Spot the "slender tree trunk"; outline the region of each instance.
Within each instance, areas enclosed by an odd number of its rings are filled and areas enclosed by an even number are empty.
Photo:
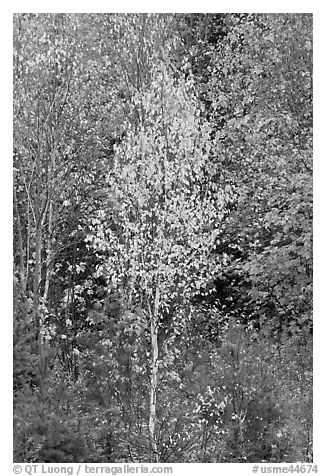
[[[40,293],[41,271],[41,260],[42,238],[42,232],[40,220],[37,225],[35,233],[35,266],[33,280],[33,300],[34,322],[34,326],[37,336],[40,330],[40,315],[39,311],[40,301]]]
[[[53,195],[53,183],[54,175],[56,167],[56,154],[53,150],[52,153],[50,151],[51,161],[50,166],[48,170],[48,188],[49,192],[48,197],[48,214],[47,235],[46,250],[45,273],[45,277],[43,297],[44,302],[46,302],[48,297],[48,293],[50,284],[52,267],[52,255],[53,257],[52,240],[53,224],[55,213]]]
[[[51,199],[49,206],[48,221],[48,235],[46,247],[46,254],[45,273],[45,277],[43,297],[44,302],[46,302],[47,301],[50,282],[51,272],[52,249],[52,245],[51,240],[52,236],[53,214],[53,203]]]
[[[149,425],[149,429],[151,444],[151,448],[153,452],[154,456],[154,462],[159,462],[159,457],[156,439],[156,435],[157,405],[157,396],[158,374],[158,335],[157,337],[158,329],[158,322],[159,300],[160,297],[159,292],[159,284],[157,284],[155,295],[154,309],[151,315],[151,354],[152,360],[151,364],[150,387],[150,402]]]
[[[26,276],[24,262],[24,252],[23,243],[21,223],[19,211],[17,195],[15,185],[14,188],[14,197],[15,207],[17,219],[17,228],[18,238],[19,260],[19,270],[20,282],[22,290],[25,296],[26,288]]]
[[[39,366],[42,378],[41,381],[41,386],[43,383],[43,379],[45,375],[45,366],[42,331],[42,325],[40,311],[40,287],[42,275],[42,261],[43,224],[47,212],[48,200],[46,196],[43,201],[40,197],[41,191],[41,169],[42,171],[41,162],[40,135],[39,134],[39,119],[38,121],[38,152],[36,156],[35,166],[36,171],[34,195],[35,213],[35,265],[33,279],[33,316],[35,336],[37,341],[39,354]]]
[[[35,248],[35,265],[33,281],[33,314],[34,326],[35,334],[38,346],[39,358],[39,367],[42,378],[41,385],[46,372],[44,356],[43,341],[41,324],[40,307],[40,293],[41,271],[41,261],[42,239],[42,222],[40,219],[37,225],[36,229]]]

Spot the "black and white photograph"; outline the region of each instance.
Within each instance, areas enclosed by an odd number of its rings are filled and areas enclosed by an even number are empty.
[[[249,463],[246,474],[259,474],[280,464],[296,472],[317,474],[313,453],[313,262],[312,257],[313,181],[313,13],[251,13],[238,13],[16,13],[12,15],[13,45],[13,160],[13,450],[14,474],[44,474],[29,470],[39,464],[57,474],[99,474],[116,463],[122,472],[145,472],[147,462],[159,473],[172,474],[173,463]]]

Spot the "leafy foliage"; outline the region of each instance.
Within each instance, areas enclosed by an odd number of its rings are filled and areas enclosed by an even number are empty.
[[[23,462],[287,462],[312,460],[312,17],[302,14],[16,14],[14,24],[14,459]]]

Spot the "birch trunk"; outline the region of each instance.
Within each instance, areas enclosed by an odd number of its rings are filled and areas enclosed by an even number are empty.
[[[159,354],[158,349],[158,323],[159,301],[160,296],[159,293],[159,284],[157,284],[155,295],[154,309],[151,315],[151,356],[152,360],[151,364],[150,387],[150,402],[149,425],[149,431],[152,451],[154,455],[154,462],[159,463],[159,457],[156,438],[157,403],[158,370],[158,358]]]

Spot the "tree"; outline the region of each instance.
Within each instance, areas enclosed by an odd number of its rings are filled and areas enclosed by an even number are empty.
[[[106,255],[100,271],[106,278],[109,292],[120,292],[124,298],[127,312],[133,312],[137,307],[142,309],[146,318],[150,336],[149,430],[152,453],[155,460],[159,460],[156,431],[159,378],[159,368],[163,367],[168,340],[159,339],[160,329],[171,325],[169,342],[171,346],[176,334],[182,333],[187,314],[184,310],[189,306],[191,299],[217,271],[218,264],[210,259],[210,252],[217,234],[224,203],[224,196],[221,189],[215,196],[207,186],[208,177],[212,175],[208,159],[210,149],[208,125],[200,121],[190,80],[173,80],[169,70],[162,66],[157,68],[155,78],[148,93],[134,96],[132,105],[135,110],[141,107],[144,111],[143,118],[137,133],[131,128],[124,142],[116,149],[115,164],[107,179],[116,206],[110,210],[99,210],[92,234],[88,238],[96,249]],[[219,183],[214,187],[219,190]]]
[[[105,108],[101,102],[101,88],[95,93],[89,81],[96,82],[97,74],[90,60],[94,56],[94,52],[85,51],[82,37],[83,27],[82,18],[77,15],[26,15],[14,16],[15,39],[14,44],[14,181],[14,201],[15,263],[25,299],[33,298],[33,316],[35,336],[40,341],[39,352],[42,360],[42,345],[45,321],[57,315],[63,296],[59,290],[60,270],[65,269],[66,275],[64,287],[68,287],[65,314],[74,313],[74,291],[76,283],[76,249],[82,237],[80,231],[83,215],[89,206],[98,202],[98,197],[92,201],[90,196],[100,187],[101,177],[100,171],[103,158],[99,150],[112,139],[100,141],[100,132],[106,120]],[[69,257],[71,242],[75,243],[74,250]],[[91,64],[86,73],[84,65],[87,61]]]
[[[215,139],[222,158],[217,165],[234,198],[231,212],[227,219],[222,245],[215,248],[218,253],[227,251],[229,255],[230,270],[236,279],[243,276],[243,289],[248,292],[245,281],[248,277],[253,282],[252,299],[263,316],[265,304],[280,310],[282,325],[304,318],[308,326],[311,326],[312,242],[312,20],[311,15],[269,14],[233,14],[223,18],[226,34],[213,46],[207,41],[193,48],[197,85],[202,92],[201,97],[206,106],[206,114],[215,133]],[[198,70],[195,66],[200,60],[203,49],[207,68]],[[196,50],[199,57],[196,61]]]

